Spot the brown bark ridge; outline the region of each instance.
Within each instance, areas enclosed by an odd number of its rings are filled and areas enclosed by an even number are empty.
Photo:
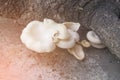
[[[100,37],[104,44],[108,47],[111,52],[115,54],[120,58],[120,28],[119,23],[120,25],[119,18],[119,12],[120,4],[119,0],[0,0],[0,16],[2,16],[15,19],[21,24],[25,24],[32,20],[42,20],[45,18],[49,18],[53,19],[58,22],[70,21],[79,22],[80,22],[82,26],[86,27],[95,31]]]
[[[26,0],[28,1],[22,0],[0,0],[0,15],[6,17],[16,19],[18,19],[24,22],[24,21],[27,22],[35,19],[39,20],[43,20],[45,18],[51,18],[59,22],[62,22],[67,20],[68,21],[79,21],[79,17],[81,12],[83,9],[82,7],[84,6],[91,1],[93,0]]]

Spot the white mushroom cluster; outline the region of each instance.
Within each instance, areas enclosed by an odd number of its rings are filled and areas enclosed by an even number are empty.
[[[56,46],[60,48],[66,49],[73,55],[78,59],[80,60],[84,59],[84,54],[83,50],[81,46],[76,44],[77,41],[78,43],[80,38],[78,33],[77,32],[80,26],[80,24],[79,23],[69,22],[61,23],[57,23],[54,21],[50,19],[44,19],[44,21],[43,22],[37,21],[32,21],[24,28],[20,37],[20,38],[22,42],[27,48],[39,53],[43,53],[50,52],[55,51],[53,50],[57,47]]]

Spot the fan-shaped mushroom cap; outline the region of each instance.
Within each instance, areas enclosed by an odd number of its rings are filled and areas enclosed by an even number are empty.
[[[76,32],[77,31],[79,30],[80,26],[80,24],[79,23],[69,22],[64,22],[63,24],[69,29]]]
[[[87,34],[87,39],[91,42],[97,44],[101,44],[102,43],[100,39],[96,34],[94,31],[89,31]]]
[[[81,45],[77,45],[77,44],[72,48],[68,49],[68,52],[74,56],[79,60],[83,60],[85,57],[85,55],[83,49]]]

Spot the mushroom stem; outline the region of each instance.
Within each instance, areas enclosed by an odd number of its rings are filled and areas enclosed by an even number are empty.
[[[90,42],[87,41],[87,40],[83,40],[79,42],[76,43],[81,45],[86,48],[87,48],[91,46]]]
[[[92,47],[100,49],[105,48],[105,45],[101,44],[98,44],[90,43]]]

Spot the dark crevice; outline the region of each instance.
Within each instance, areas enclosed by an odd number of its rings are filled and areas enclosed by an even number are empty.
[[[94,0],[89,0],[89,1],[85,3],[82,7],[82,8],[86,7],[86,5],[90,3],[90,2]]]

